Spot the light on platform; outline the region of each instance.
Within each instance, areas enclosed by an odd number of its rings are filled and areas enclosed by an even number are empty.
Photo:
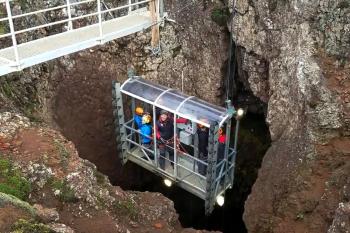
[[[172,185],[172,181],[168,179],[164,179],[164,183],[167,187],[171,187]]]
[[[218,197],[217,195],[216,201],[219,206],[223,206],[224,204],[224,196],[220,195]]]
[[[244,113],[244,110],[241,108],[239,108],[237,112],[237,116],[240,117],[242,117]]]

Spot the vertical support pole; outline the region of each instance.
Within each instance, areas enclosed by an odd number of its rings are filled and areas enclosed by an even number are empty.
[[[135,108],[136,110],[135,102],[135,98],[132,97],[131,102],[131,109],[132,117],[136,116],[135,115]],[[128,78],[134,78],[135,74],[135,72],[133,68],[128,68],[128,70],[127,72]],[[137,137],[135,132],[133,131],[131,131],[131,140],[135,142],[136,142],[136,137]],[[132,124],[132,128],[135,129],[135,121],[133,121]],[[130,150],[132,146],[134,147],[135,145],[131,143],[129,144],[129,148]]]
[[[205,205],[205,214],[208,215],[213,211],[215,203],[215,191],[216,183],[215,185],[216,175],[217,154],[218,146],[218,132],[219,126],[217,125],[212,125],[211,123],[209,130],[208,151],[208,161],[207,174],[207,178]]]
[[[164,4],[163,0],[158,0],[158,9],[159,19],[162,18],[163,18],[164,14]]]
[[[156,8],[157,22],[161,21],[160,20],[160,1],[162,0],[156,0]]]
[[[16,37],[14,27],[12,16],[11,8],[9,0],[6,0],[6,9],[9,23],[10,31],[12,39],[13,46],[14,52],[17,68],[19,68],[20,64],[18,50]]]
[[[131,139],[135,142],[139,142],[140,145],[141,143],[141,135],[138,133],[134,131],[131,132],[132,136]],[[135,112],[136,106],[135,99],[136,98],[132,97],[131,106],[131,110],[133,118],[134,117],[136,113]],[[135,129],[135,121],[133,121],[133,129]],[[135,145],[134,143],[133,145],[129,145],[134,147]],[[129,149],[131,149],[130,147]]]
[[[237,154],[237,148],[238,136],[240,124],[240,120],[236,118],[235,134],[234,145],[234,154],[231,160],[231,163],[234,164],[234,165],[231,172],[230,177],[231,175],[230,181],[231,179],[231,184],[233,187],[234,176],[235,166],[235,162]]]
[[[173,121],[174,129],[173,127],[174,133],[174,175],[176,178],[178,174],[177,173],[177,143],[176,145],[177,141],[177,131],[176,129],[177,125],[176,120],[177,116],[175,112]]]
[[[136,107],[135,98],[132,97],[131,108],[132,108],[131,113],[132,111],[132,116],[136,115],[135,114],[135,111]]]
[[[231,119],[229,119],[226,125],[226,133],[225,150],[224,159],[225,163],[224,174],[224,187],[222,188],[226,189],[227,183],[228,170],[227,170],[229,166],[229,161],[228,157],[230,145],[230,141],[231,125]],[[232,179],[231,184],[233,181]]]
[[[113,103],[112,101],[114,119],[116,139],[119,156],[122,160],[122,164],[125,164],[127,161],[127,157],[126,153],[127,149],[126,138],[126,131],[124,125],[125,121],[124,120],[124,116],[123,103],[122,96],[120,90],[120,83],[116,83],[115,81],[112,83],[113,87],[112,93],[113,99]]]
[[[97,8],[98,12],[99,30],[99,38],[101,45],[102,43],[103,34],[102,27],[102,22],[101,7],[101,0],[97,0],[97,6],[98,4]]]
[[[154,149],[153,152],[154,150],[154,155],[155,163],[156,167],[159,167],[158,158],[157,144],[156,129],[157,125],[156,127],[156,120],[157,122],[156,117],[157,117],[156,114],[156,108],[153,104],[153,135],[154,133],[153,138]]]
[[[131,7],[132,1],[130,0],[128,0],[128,6],[129,4],[128,10],[128,14],[130,14],[132,10],[132,5]]]
[[[159,44],[159,25],[157,22],[158,15],[158,11],[156,8],[156,2],[158,2],[158,0],[151,0],[149,4],[150,4],[150,12],[153,26],[152,27],[152,35],[151,46],[154,50],[154,48],[158,48]]]
[[[236,122],[235,135],[234,146],[234,150],[237,151],[238,136],[239,128],[240,124],[240,120],[237,120],[236,118]]]
[[[69,20],[68,23],[68,30],[72,30],[73,28],[71,13],[71,9],[70,0],[66,0],[67,9],[68,19]]]
[[[198,159],[199,155],[198,157],[199,152],[198,147],[199,140],[197,130],[197,124],[194,122],[192,122],[192,128],[194,133],[195,131],[194,138],[194,157]],[[196,160],[194,160],[193,169],[194,172],[195,170],[196,164],[198,164]]]

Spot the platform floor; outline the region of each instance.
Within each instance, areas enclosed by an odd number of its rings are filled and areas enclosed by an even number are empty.
[[[145,13],[141,15],[130,15],[103,22],[102,27],[102,37],[100,37],[99,26],[96,24],[81,28],[65,32],[29,42],[18,45],[18,51],[20,62],[20,66],[15,65],[15,55],[13,47],[7,48],[0,50],[0,75],[2,75],[28,67],[37,64],[84,49],[118,38],[140,31],[152,25],[151,18]]]
[[[147,159],[143,158],[144,154],[139,147],[135,147],[130,150],[131,155],[136,158],[136,160],[131,158],[132,161],[147,169],[147,170],[154,171],[158,170],[164,172],[168,175],[176,179],[181,185],[185,189],[194,194],[203,198],[203,194],[205,193],[206,187],[206,179],[187,170],[188,169],[193,171],[193,161],[191,161],[191,158],[179,155],[178,157],[177,176],[174,174],[174,170],[169,161],[166,160],[165,171],[160,169],[155,166],[154,161],[148,161]],[[197,188],[195,192],[193,186]],[[186,169],[182,167],[188,168]],[[195,168],[196,171],[196,165]]]

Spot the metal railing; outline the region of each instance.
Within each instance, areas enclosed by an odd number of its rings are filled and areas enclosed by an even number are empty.
[[[149,4],[152,0],[145,0],[133,3],[129,0],[128,0],[126,5],[116,7],[108,9],[109,8],[102,9],[103,4],[101,0],[86,0],[74,2],[71,2],[71,0],[66,0],[65,4],[48,8],[46,9],[42,9],[31,12],[15,15],[11,14],[13,13],[12,8],[16,5],[10,0],[0,0],[0,6],[5,3],[5,7],[7,16],[0,19],[0,23],[4,24],[4,23],[8,24],[8,28],[9,32],[5,32],[2,34],[0,34],[0,39],[10,37],[12,41],[12,46],[7,46],[14,48],[15,60],[18,65],[20,60],[18,53],[18,35],[24,33],[32,32],[36,30],[64,24],[64,27],[61,29],[66,29],[66,31],[70,31],[85,27],[88,25],[83,26],[79,25],[75,28],[74,22],[78,21],[76,20],[86,19],[90,17],[97,17],[97,23],[93,23],[90,25],[94,25],[98,24],[100,40],[102,40],[103,34],[103,28],[102,26],[103,22],[110,21],[103,17],[106,13],[107,14],[125,9],[128,15],[117,17],[119,18],[124,17],[131,14],[136,14],[133,11],[134,6],[144,6],[147,8]],[[24,28],[25,29],[16,30],[16,25],[13,20],[23,20],[27,17],[32,17],[51,12],[59,11],[58,10],[62,11],[62,12],[65,17],[64,19],[42,24],[36,26]],[[80,10],[81,15],[72,14],[72,10],[79,6],[81,6],[88,3],[97,4],[95,11],[91,13],[84,12]],[[6,58],[1,58],[6,60]],[[111,20],[115,18],[109,19]]]

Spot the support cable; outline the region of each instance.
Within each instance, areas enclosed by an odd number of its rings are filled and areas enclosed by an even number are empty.
[[[236,2],[237,1],[233,0],[232,5],[232,10],[230,22],[230,35],[229,54],[228,67],[226,79],[226,100],[230,100],[232,97],[232,95],[230,95],[231,81],[231,73],[232,75],[232,81],[234,81],[235,71],[235,61],[232,62],[233,51],[234,49],[234,55],[236,51],[236,43],[233,47],[233,23],[235,15],[235,8]]]
[[[226,101],[229,101],[232,97],[232,95],[230,95],[231,75],[232,73],[232,80],[234,83],[235,69],[235,62],[234,60],[232,64],[232,57],[233,53],[233,49],[235,54],[236,50],[236,43],[233,47],[233,25],[235,14],[235,12],[236,0],[233,0],[232,5],[232,11],[230,21],[230,35],[229,54],[228,67],[226,79]],[[223,188],[225,189],[223,193],[224,198],[225,198],[226,190],[227,177],[228,161],[228,156],[226,156],[225,167],[225,171]],[[225,210],[223,210],[223,219],[225,219]],[[229,144],[226,139],[226,146],[229,146]],[[231,135],[229,134],[231,133],[226,131],[226,135]],[[218,182],[221,182],[222,177],[221,177]],[[231,126],[230,125],[229,130],[231,130]]]

